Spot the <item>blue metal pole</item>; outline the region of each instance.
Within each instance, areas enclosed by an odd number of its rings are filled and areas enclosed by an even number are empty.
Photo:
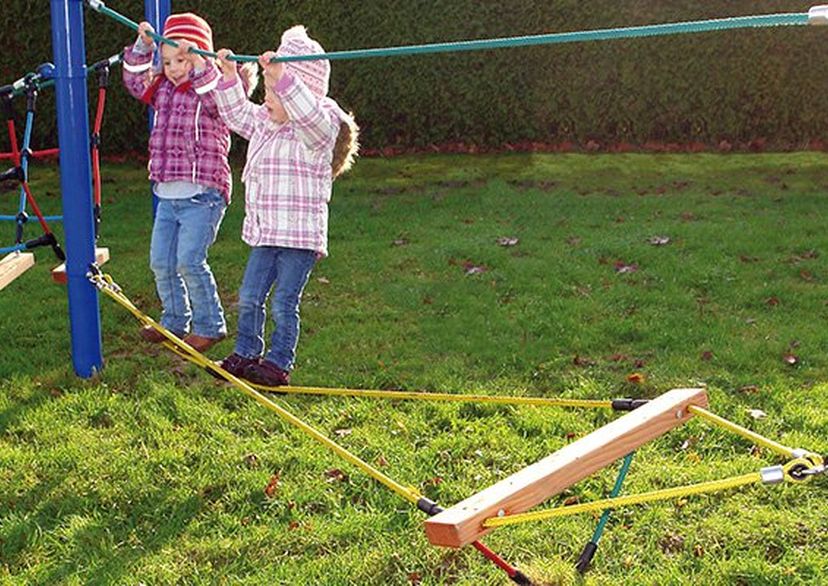
[[[86,277],[89,265],[95,261],[95,240],[93,216],[87,90],[85,63],[83,0],[51,0],[51,24],[55,78],[60,156],[60,175],[67,259],[66,266],[73,367],[78,377],[89,378],[103,367],[99,298],[97,290]]]
[[[163,26],[171,11],[171,0],[145,0],[145,18],[159,34],[163,31]],[[148,118],[148,127],[150,132],[152,132],[153,126],[154,112],[150,107]],[[154,219],[158,203],[158,198],[152,193],[152,214]]]

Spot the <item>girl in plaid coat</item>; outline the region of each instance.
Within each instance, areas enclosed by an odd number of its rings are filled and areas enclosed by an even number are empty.
[[[263,105],[254,104],[246,98],[228,50],[218,51],[221,80],[215,70],[193,82],[196,89],[212,87],[219,114],[229,128],[249,141],[246,164],[242,176],[245,187],[245,215],[242,238],[251,248],[239,295],[238,335],[234,352],[221,362],[222,367],[233,374],[258,384],[276,386],[289,384],[300,328],[299,308],[302,293],[317,260],[327,255],[328,207],[334,178],[349,168],[357,149],[357,128],[352,117],[327,96],[331,65],[326,59],[271,64],[271,58],[325,53],[319,43],[309,37],[304,27],[298,26],[285,31],[277,52],[268,51],[258,58],[264,71],[265,97]],[[271,316],[275,325],[267,352],[264,337],[267,299],[272,289]],[[191,55],[194,62],[201,58]]]
[[[209,51],[213,50],[212,32],[208,23],[194,13],[169,15],[162,35],[183,45],[177,48],[164,43],[161,49],[161,71],[154,71],[152,65],[155,44],[151,36],[152,26],[146,22],[140,23],[138,37],[134,44],[125,48],[123,74],[125,86],[132,95],[153,108],[155,117],[149,143],[149,176],[153,191],[158,199],[150,246],[150,265],[155,277],[157,290],[162,306],[161,324],[180,337],[192,346],[202,352],[226,336],[226,323],[215,280],[207,261],[208,249],[215,240],[231,195],[231,174],[228,159],[230,131],[219,115],[214,96],[203,86],[195,87],[196,78],[205,76],[214,64],[197,71],[186,53],[190,45]],[[143,339],[156,343],[165,340],[161,333],[148,326],[141,330]]]

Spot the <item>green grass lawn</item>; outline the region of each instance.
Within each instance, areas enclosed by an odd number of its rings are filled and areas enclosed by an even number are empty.
[[[828,161],[822,153],[768,155],[574,155],[422,156],[363,160],[335,186],[330,225],[330,257],[318,265],[305,292],[295,383],[302,385],[585,398],[653,397],[674,387],[707,386],[713,411],[788,445],[828,453],[828,237]],[[105,369],[97,380],[79,380],[72,375],[65,290],[49,282],[50,250],[37,251],[37,265],[0,294],[0,584],[505,584],[506,578],[471,549],[449,550],[429,546],[422,529],[423,514],[259,405],[167,352],[139,342],[137,321],[107,297],[101,299]],[[828,478],[802,486],[757,487],[620,510],[613,514],[586,584],[828,584]],[[278,402],[383,471],[446,506],[457,502],[615,418],[604,411],[304,397],[277,398]],[[629,494],[750,472],[781,461],[773,454],[697,420],[638,450],[623,492]],[[136,304],[155,318],[160,313],[147,260],[151,221],[145,169],[138,165],[105,165],[103,244],[113,257],[105,267]],[[597,515],[584,515],[496,530],[484,541],[508,560],[549,583],[580,583],[571,567],[595,527]],[[248,251],[240,239],[243,188],[239,185],[211,258],[233,332],[237,292]],[[607,497],[615,478],[616,465],[574,486],[546,506]],[[45,213],[60,213],[57,171],[38,164],[31,171],[33,189]],[[0,214],[15,213],[16,192],[0,193]],[[229,339],[208,353],[218,359],[233,350]],[[3,246],[13,242],[13,225],[2,224]]]

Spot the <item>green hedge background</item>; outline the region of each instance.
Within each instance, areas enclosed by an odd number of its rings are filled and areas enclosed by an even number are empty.
[[[828,128],[828,27],[789,27],[646,39],[334,62],[331,95],[355,114],[363,130],[362,144],[369,149],[414,148],[460,144],[483,148],[531,147],[531,143],[562,144],[588,149],[675,143],[714,147],[727,143],[735,148],[796,149],[820,146]],[[811,4],[791,1],[710,0],[703,2],[576,0],[455,0],[440,2],[421,0],[343,1],[298,0],[229,2],[222,0],[191,2],[173,1],[173,11],[196,11],[211,22],[217,47],[229,46],[239,53],[254,54],[277,46],[282,29],[302,22],[328,51],[637,25],[778,12],[806,12]],[[0,82],[7,83],[52,58],[48,1],[42,0],[11,0],[0,13]],[[108,99],[103,148],[105,154],[145,150],[146,136],[145,108],[125,94],[117,70]],[[134,32],[110,19],[87,9],[86,30],[88,63],[110,55],[134,39]],[[46,91],[41,99],[34,142],[36,149],[55,144],[54,91]],[[136,21],[143,20],[143,1],[111,1],[107,5]],[[0,139],[0,150],[8,150],[7,139]]]

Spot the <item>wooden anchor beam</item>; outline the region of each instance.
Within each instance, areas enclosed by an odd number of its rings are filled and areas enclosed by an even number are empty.
[[[34,253],[24,253],[18,251],[6,255],[0,262],[0,291],[35,264]]]
[[[51,271],[52,279],[55,283],[64,285],[67,284],[66,265],[63,263],[56,267]],[[109,248],[105,247],[96,247],[95,251],[96,263],[100,267],[110,259]]]
[[[545,501],[586,477],[614,462],[646,443],[685,423],[692,415],[688,410],[688,406],[708,407],[706,392],[702,389],[674,389],[550,455],[432,517],[425,521],[426,534],[431,544],[448,547],[462,547],[478,539],[489,531],[481,525],[485,519],[503,514],[521,513]]]

